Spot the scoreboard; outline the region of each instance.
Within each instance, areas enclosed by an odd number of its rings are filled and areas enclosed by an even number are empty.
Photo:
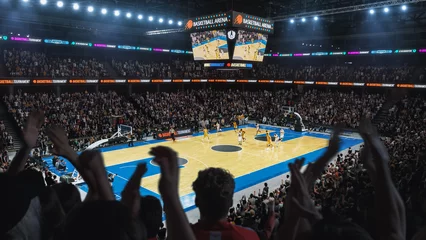
[[[273,34],[274,30],[274,22],[271,20],[235,11],[215,14],[192,18],[185,21],[185,31],[190,33],[193,56],[195,61],[224,60],[250,61],[257,62],[262,62],[265,55],[268,34]]]

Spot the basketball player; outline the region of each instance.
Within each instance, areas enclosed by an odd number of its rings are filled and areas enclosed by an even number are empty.
[[[170,133],[170,135],[174,143],[176,141],[175,136],[175,131],[173,127],[171,127],[169,131]]]
[[[221,132],[220,125],[219,121],[216,123],[217,133]]]
[[[245,143],[246,139],[245,136],[246,132],[243,130],[245,129],[241,129],[242,139]]]
[[[259,133],[261,133],[260,129],[260,125],[258,124],[256,124],[256,135]]]
[[[205,129],[204,127],[203,132],[204,137],[203,138],[203,142],[207,137],[208,141],[210,141],[208,133],[208,129],[206,127]]]
[[[274,135],[275,147],[278,147],[278,142],[279,144],[280,139],[278,135],[278,134],[275,133]]]
[[[238,129],[237,123],[234,119],[233,125],[234,129],[234,132],[237,132],[237,127]]]
[[[240,131],[238,133],[238,139],[239,145],[242,145],[243,138],[242,135],[242,129],[240,129]]]
[[[268,130],[266,130],[266,135],[267,143],[267,147],[268,147],[272,146],[272,140],[270,134]]]
[[[280,133],[280,141],[283,141],[284,139],[284,130],[285,129],[281,128]]]

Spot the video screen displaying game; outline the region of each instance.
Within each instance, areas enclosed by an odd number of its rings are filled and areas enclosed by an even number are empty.
[[[209,31],[190,33],[191,38],[194,60],[198,61],[209,60],[229,60],[229,55],[226,34],[226,30],[213,30]]]
[[[238,30],[237,38],[234,50],[233,60],[254,61],[262,62],[264,57],[267,41],[268,36],[265,34],[254,32],[247,31],[243,30]]]

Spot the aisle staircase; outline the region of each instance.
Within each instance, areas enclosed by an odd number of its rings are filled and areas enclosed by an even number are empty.
[[[421,75],[423,74],[424,76],[425,72],[425,68],[423,67],[420,67],[416,68],[413,74],[413,76],[412,81],[414,82],[419,80],[420,76]]]
[[[395,98],[393,95],[392,97],[388,97],[388,100],[384,103],[382,107],[378,112],[372,121],[374,125],[377,125],[383,122],[386,122],[388,116],[389,110],[402,98],[400,97]]]
[[[103,62],[103,65],[108,74],[108,76],[113,77],[111,78],[119,77],[119,76],[115,70],[112,66],[110,61],[107,60]]]
[[[14,141],[14,145],[12,150],[18,151],[21,147],[23,144],[22,134],[18,131],[20,131],[18,126],[11,115],[7,110],[7,109],[6,105],[2,102],[0,104],[0,122],[1,120],[5,124],[6,130],[12,137]]]
[[[9,75],[7,71],[6,67],[4,63],[4,60],[2,54],[0,54],[0,76],[7,76]],[[0,49],[0,53],[1,52],[4,50]]]

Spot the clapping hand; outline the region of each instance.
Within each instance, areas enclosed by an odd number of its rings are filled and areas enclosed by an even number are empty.
[[[135,217],[139,214],[140,206],[140,198],[141,200],[139,189],[143,175],[147,172],[147,168],[146,164],[139,164],[128,182],[125,187],[121,194],[122,200],[121,198],[121,202],[125,205],[131,210],[133,218],[134,217]]]
[[[81,165],[84,171],[88,176],[90,180],[95,182],[91,185],[97,189],[96,193],[98,194],[99,200],[115,200],[115,198],[108,180],[103,158],[101,152],[94,150],[86,150],[79,156],[78,161]],[[93,180],[90,178],[94,178]]]
[[[158,146],[160,147],[155,147],[151,149],[150,154],[154,156],[154,161],[160,166],[161,170],[161,176],[159,184],[159,190],[163,198],[174,197],[178,197],[179,170],[178,163],[177,153],[170,148],[162,146]]]
[[[290,194],[291,199],[289,199],[291,206],[291,210],[296,216],[307,219],[313,224],[314,222],[322,219],[322,216],[319,212],[315,207],[311,200],[309,192],[309,183],[306,181],[309,180],[311,175],[310,168],[305,170],[303,176],[300,171],[305,159],[297,159],[294,164],[289,164],[291,175],[291,188],[290,186],[291,196]]]
[[[36,146],[39,133],[40,129],[44,122],[44,113],[41,111],[35,111],[31,112],[27,120],[24,130],[23,134],[24,136],[24,141],[27,147],[29,148],[33,148]]]
[[[67,136],[65,131],[61,127],[54,125],[47,129],[47,134],[50,139],[54,145],[52,152],[55,155],[61,156],[66,158],[71,161],[74,165],[78,164],[77,160],[78,156],[69,144],[69,140]]]

